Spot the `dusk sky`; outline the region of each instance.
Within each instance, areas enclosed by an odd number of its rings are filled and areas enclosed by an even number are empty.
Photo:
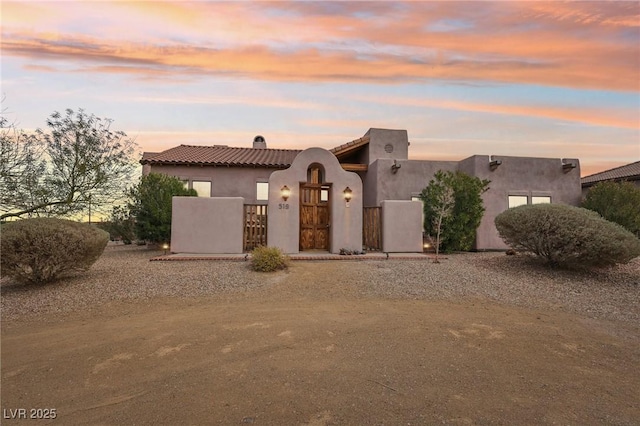
[[[21,129],[30,130],[43,126],[51,112],[72,108],[115,120],[112,127],[136,139],[141,151],[160,151],[180,144],[250,146],[254,135],[264,135],[270,148],[334,147],[362,136],[369,127],[407,129],[411,143],[409,155],[412,159],[459,160],[475,154],[580,158],[583,176],[640,159],[640,2],[332,2],[287,2],[29,1],[2,1],[2,106]]]

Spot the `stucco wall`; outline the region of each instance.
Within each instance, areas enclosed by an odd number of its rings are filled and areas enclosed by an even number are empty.
[[[366,206],[380,206],[383,200],[410,200],[412,196],[418,195],[428,184],[438,170],[457,170],[458,162],[452,161],[434,161],[404,160],[396,161],[400,168],[394,174],[391,167],[395,160],[385,159],[379,159],[370,166],[365,180]]]
[[[266,204],[267,200],[261,201],[256,201],[256,182],[267,182],[272,172],[280,169],[270,168],[231,167],[195,166],[163,166],[153,165],[150,172],[161,173],[177,177],[184,180],[207,180],[212,182],[211,189],[211,197],[244,197],[246,204]]]
[[[477,156],[470,157],[460,162],[460,171],[484,179],[490,180],[489,188],[483,195],[483,201],[486,210],[476,236],[475,248],[480,250],[491,249],[503,249],[508,248],[499,236],[494,223],[495,216],[508,209],[508,195],[526,195],[530,200],[532,196],[550,196],[552,203],[578,205],[581,200],[580,169],[578,159],[570,159],[564,160],[576,163],[577,167],[566,172],[562,168],[563,159],[499,156],[492,156],[491,160],[498,160],[503,163],[492,171],[489,166],[489,156]]]
[[[179,253],[243,253],[243,198],[239,197],[207,198],[189,197],[172,197],[172,218],[171,251]]]
[[[499,249],[507,248],[498,235],[494,222],[496,216],[508,208],[508,195],[550,196],[553,203],[560,203],[578,205],[581,200],[580,169],[578,159],[565,159],[575,163],[577,167],[566,172],[562,168],[562,159],[498,156],[491,159],[503,161],[501,165],[493,171],[489,168],[489,156],[473,156],[459,162],[453,161],[436,161],[402,160],[396,162],[401,166],[396,173],[392,173],[391,167],[394,161],[390,159],[380,159],[371,164],[365,178],[365,206],[379,206],[385,200],[410,200],[412,196],[419,194],[428,184],[437,170],[454,171],[459,170],[482,179],[491,180],[490,189],[482,196],[486,211],[477,233],[475,248],[480,250]]]
[[[384,252],[422,252],[422,202],[418,201],[397,201],[390,200],[381,202],[382,212],[382,228],[383,232],[382,239]]]
[[[298,155],[289,169],[273,172],[269,180],[269,194],[268,237],[269,245],[281,248],[286,253],[299,253],[300,217],[299,209],[300,197],[300,184],[307,181],[307,168],[314,163],[320,163],[325,169],[325,183],[331,183],[330,198],[331,213],[330,224],[330,252],[339,253],[340,248],[355,249],[360,250],[362,246],[362,212],[363,200],[362,181],[357,174],[344,171],[335,156],[325,149],[319,148],[309,148]],[[346,187],[351,188],[353,197],[348,206],[343,197],[343,192]],[[292,191],[287,201],[283,200],[280,193],[281,188],[286,185]]]
[[[408,159],[408,134],[406,130],[381,129],[372,128],[364,135],[368,135],[370,139],[367,152],[368,158],[369,165],[378,159],[391,159],[404,160]],[[385,146],[391,145],[392,152],[387,152]]]

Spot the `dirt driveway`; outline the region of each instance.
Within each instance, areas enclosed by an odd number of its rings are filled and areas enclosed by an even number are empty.
[[[477,299],[460,302],[363,298],[337,288],[335,281],[313,279],[325,275],[331,263],[300,262],[270,278],[274,282],[269,288],[223,296],[186,299],[156,298],[144,302],[114,301],[88,313],[49,314],[30,322],[11,321],[2,323],[2,424],[118,425],[123,424],[297,424],[320,425],[345,424],[610,424],[625,425],[640,424],[640,329],[636,324],[592,319],[563,312],[515,308]],[[31,409],[55,409],[55,420],[11,419],[24,413],[28,416],[48,413]]]

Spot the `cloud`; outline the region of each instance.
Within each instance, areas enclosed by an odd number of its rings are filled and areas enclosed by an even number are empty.
[[[636,111],[625,110],[616,108],[568,107],[525,105],[511,105],[492,103],[483,103],[436,99],[429,99],[394,96],[386,96],[382,98],[374,96],[360,96],[355,99],[365,102],[385,103],[394,105],[467,111],[496,114],[544,118],[554,120],[574,122],[590,125],[616,127],[639,130],[640,124]]]
[[[146,44],[126,43],[115,45],[84,37],[56,39],[16,37],[10,34],[2,39],[3,54],[25,57],[41,61],[46,57],[87,64],[106,63],[110,65],[87,69],[102,72],[146,73],[152,76],[190,74],[213,74],[277,81],[312,81],[402,83],[434,79],[547,84],[555,86],[628,90],[638,90],[637,68],[629,67],[618,67],[611,61],[595,64],[595,60],[570,63],[493,59],[443,59],[443,56],[410,58],[389,54],[370,54],[365,57],[354,52],[334,51],[321,51],[315,48],[290,51],[281,51],[263,46],[220,49],[178,45],[150,46]],[[632,56],[632,51],[621,52]]]
[[[138,76],[145,73],[151,78],[198,74],[215,74],[274,81],[368,82],[385,84],[440,79],[467,81],[502,82],[627,91],[640,91],[638,76],[640,64],[638,5],[631,2],[570,2],[519,2],[479,3],[477,7],[463,7],[457,2],[405,2],[401,3],[321,2],[120,2],[102,5],[100,15],[81,20],[88,12],[75,2],[57,4],[68,12],[60,25],[41,23],[42,32],[34,32],[14,17],[3,31],[2,54],[25,57],[40,62],[52,58],[103,66],[86,68],[95,72],[123,72]],[[73,18],[86,26],[84,33],[71,32]],[[12,9],[12,16],[20,13]]]
[[[593,1],[571,2],[529,2],[523,10],[523,14],[526,18],[538,20],[542,19],[564,25],[570,25],[587,26],[596,25],[614,27],[628,27],[635,28],[640,27],[640,3],[633,1]]]

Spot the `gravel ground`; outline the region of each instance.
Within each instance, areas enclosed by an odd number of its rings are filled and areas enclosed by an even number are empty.
[[[593,318],[640,323],[640,257],[626,265],[599,271],[572,271],[548,269],[529,256],[506,256],[502,253],[468,253],[451,255],[438,264],[427,261],[406,261],[402,260],[351,262],[327,262],[326,274],[317,279],[333,281],[348,292],[336,292],[330,297],[344,295],[357,298],[374,298],[444,300],[458,301],[462,299],[483,298],[507,305],[567,311]],[[146,300],[157,297],[178,297],[187,298],[267,291],[282,282],[291,288],[297,277],[306,281],[302,285],[303,291],[313,292],[313,283],[302,277],[305,262],[295,262],[288,272],[262,274],[251,271],[245,262],[196,261],[182,262],[148,262],[159,253],[135,246],[109,246],[103,255],[87,273],[69,277],[56,283],[42,286],[23,286],[5,278],[1,281],[2,320],[28,320],[42,314],[85,311],[112,301],[129,300]]]

